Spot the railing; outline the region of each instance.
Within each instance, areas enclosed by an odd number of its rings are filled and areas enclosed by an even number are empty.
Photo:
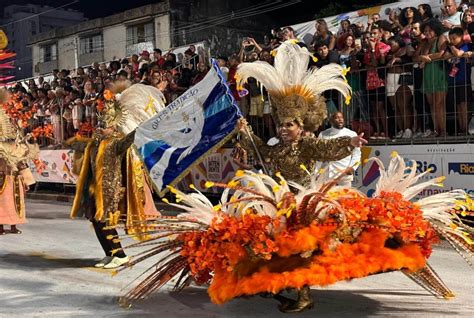
[[[351,107],[346,108],[346,117],[353,128],[365,131],[372,141],[383,142],[443,141],[464,140],[470,137],[474,132],[469,133],[469,125],[472,119],[472,97],[471,64],[469,59],[458,59],[452,60],[444,60],[425,65],[413,63],[394,67],[383,67],[376,70],[379,77],[384,80],[384,86],[377,89],[368,90],[366,86],[369,71],[365,70],[355,71],[349,74],[348,79],[354,91]]]
[[[471,68],[470,60],[457,59],[456,70],[452,68],[452,60],[436,62],[437,72],[432,76],[432,68],[413,63],[392,67],[380,67],[375,70],[384,83],[380,88],[368,90],[366,85],[368,70],[353,70],[348,74],[347,79],[353,90],[351,104],[346,107],[342,98],[337,92],[331,91],[326,93],[328,112],[332,113],[336,110],[342,110],[346,119],[346,126],[358,132],[364,132],[372,143],[386,144],[397,143],[418,143],[463,142],[471,140],[474,136],[474,122],[473,118]],[[54,138],[40,137],[38,141],[42,147],[59,145],[66,139],[77,133],[80,128],[79,123],[89,123],[94,126],[95,111],[93,106],[78,112],[69,105],[64,105],[64,100],[58,98],[52,102],[56,105],[54,111],[44,106],[42,111],[38,112],[27,132],[32,132],[39,128],[51,127]],[[267,140],[276,135],[276,127],[272,120],[268,97],[259,95],[252,97],[248,95],[242,98],[239,104],[256,134]],[[328,121],[325,126],[320,129],[328,128]],[[453,76],[457,76],[455,81]]]
[[[346,107],[343,100],[339,94],[331,91],[324,94],[327,100],[328,114],[340,109],[344,113],[346,121],[346,126],[358,132],[364,132],[371,143],[414,143],[463,142],[474,139],[474,126],[471,72],[471,61],[467,59],[458,59],[454,70],[452,60],[439,61],[432,65],[423,65],[415,63],[400,65],[393,67],[380,67],[374,70],[379,78],[383,80],[383,86],[377,89],[367,90],[367,74],[372,72],[365,69],[352,71],[347,76],[348,81],[352,88],[353,92],[350,105]],[[247,118],[253,129],[258,135],[266,139],[273,137],[264,115],[255,116],[247,113]],[[245,97],[240,103],[244,109],[252,108],[250,97]],[[329,126],[327,121],[322,129]]]
[[[37,111],[32,117],[28,126],[24,131],[25,134],[31,134],[36,140],[40,148],[61,148],[63,142],[69,138],[79,134],[85,137],[90,137],[92,132],[84,128],[87,126],[93,127],[95,118],[91,111],[93,106],[76,106],[76,110],[72,105],[65,104],[64,99],[60,98],[55,98],[45,105],[37,105]]]

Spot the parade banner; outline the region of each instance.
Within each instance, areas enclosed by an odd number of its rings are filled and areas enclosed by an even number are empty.
[[[189,172],[193,165],[205,159],[207,154],[220,147],[228,140],[235,128],[237,120],[241,115],[238,107],[215,61],[213,61],[211,69],[203,80],[184,93],[162,111],[149,120],[138,127],[135,136],[135,145],[149,173],[157,192],[161,195],[165,194],[167,185],[174,185]]]
[[[37,183],[38,182],[51,183],[76,184],[77,176],[72,173],[73,155],[74,151],[70,149],[65,149],[61,150],[41,150],[39,154],[39,159],[41,163],[41,167],[39,171],[34,163],[30,163],[29,166]]]
[[[384,146],[362,147],[362,164],[356,172],[353,185],[363,192],[370,196],[374,192],[376,182],[379,176],[379,172],[377,163],[372,161],[364,163],[365,159],[372,157],[378,157],[387,167],[391,157],[391,153],[395,151],[406,160],[408,165],[414,159],[417,169],[417,173],[421,173],[429,170],[429,173],[422,177],[419,181],[424,181],[442,176],[446,177],[443,188],[434,187],[424,190],[418,194],[418,198],[420,198],[442,192],[450,191],[454,189],[463,189],[469,195],[474,196],[474,144],[432,144],[430,145],[414,145]]]
[[[441,16],[441,10],[442,0],[413,0],[411,1],[405,0],[379,6],[371,7],[355,11],[342,13],[337,15],[324,18],[330,31],[336,36],[340,30],[340,22],[347,19],[349,20],[351,24],[356,24],[360,23],[367,27],[368,17],[376,13],[380,15],[381,20],[388,20],[390,11],[392,9],[402,9],[409,6],[417,8],[416,7],[421,4],[428,4],[432,7],[433,13],[437,16]],[[307,22],[291,25],[299,39],[309,45],[311,42],[316,31],[315,24],[315,20]]]

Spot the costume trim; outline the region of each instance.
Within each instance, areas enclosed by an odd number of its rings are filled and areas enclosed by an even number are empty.
[[[13,191],[15,207],[15,210],[19,218],[22,219],[25,217],[25,209],[22,194],[23,189],[20,188],[23,187],[23,182],[22,182],[20,177],[18,176],[8,176],[13,179],[12,180],[13,184]]]
[[[144,209],[145,203],[144,182],[146,182],[141,161],[133,156],[134,149],[131,148],[127,150],[126,159],[127,178],[126,182],[127,186],[126,190],[127,192],[127,214],[126,225],[127,233],[133,237],[143,241],[150,237],[147,235],[141,235],[152,229],[146,225],[146,217]]]
[[[395,153],[388,168],[377,158],[370,159],[378,163],[380,175],[374,196],[368,197],[353,188],[335,185],[348,171],[342,172],[336,179],[315,172],[311,175],[308,186],[286,181],[280,174],[276,174],[277,180],[263,174],[239,171],[228,184],[206,183],[206,187],[225,188],[220,204],[215,206],[199,191],[189,194],[170,187],[180,203],[169,203],[185,211],[176,218],[164,217],[157,220],[158,225],[147,242],[132,245],[133,247],[154,246],[146,255],[141,254],[130,262],[130,266],[159,254],[161,259],[150,269],[147,277],[125,296],[130,300],[141,299],[176,277],[175,289],[180,290],[193,282],[199,285],[210,284],[208,291],[212,301],[219,304],[241,295],[252,295],[262,292],[276,293],[287,288],[300,288],[306,285],[324,286],[339,281],[362,277],[386,271],[403,270],[423,286],[427,286],[442,296],[450,295],[440,279],[432,280],[433,275],[425,270],[426,261],[432,253],[431,245],[438,241],[438,235],[457,238],[451,242],[457,250],[472,258],[474,243],[471,239],[474,229],[455,217],[454,209],[467,209],[469,202],[464,191],[456,190],[431,196],[414,202],[409,201],[424,188],[440,185],[442,178],[436,178],[417,184],[420,177],[413,162],[409,165]],[[297,193],[290,192],[290,187],[296,189]]]
[[[3,194],[4,190],[6,189],[7,181],[7,175],[3,174],[0,173],[0,195]]]
[[[383,246],[388,237],[388,233],[378,229],[372,229],[362,234],[358,243],[340,245],[332,251],[329,246],[322,247],[315,256],[308,260],[306,266],[302,262],[293,270],[286,271],[286,266],[292,262],[292,257],[278,258],[277,262],[264,265],[255,272],[243,277],[232,271],[219,269],[215,271],[208,293],[213,303],[221,304],[233,298],[243,295],[252,295],[264,292],[277,293],[286,288],[294,288],[299,289],[306,285],[323,287],[344,280],[363,277],[381,272],[397,270],[404,268],[409,272],[417,271],[425,265],[425,258],[416,244],[409,244],[398,249],[391,249]],[[292,241],[291,237],[281,242],[290,245],[298,245],[300,241]],[[307,240],[311,240],[314,236],[305,235]],[[247,262],[248,267],[251,262]]]
[[[70,217],[73,218],[78,217],[78,213],[80,209],[82,203],[84,187],[87,181],[88,177],[88,171],[90,168],[90,155],[92,144],[92,142],[89,142],[85,149],[81,166],[79,176],[76,183],[76,194],[74,198],[73,203],[70,214]]]
[[[98,149],[96,160],[95,173],[96,179],[96,183],[94,195],[95,199],[96,207],[95,219],[99,221],[103,220],[104,216],[104,204],[103,189],[104,165],[104,154],[108,146],[112,140],[110,139],[105,139],[100,142]],[[119,189],[116,190],[119,191]]]

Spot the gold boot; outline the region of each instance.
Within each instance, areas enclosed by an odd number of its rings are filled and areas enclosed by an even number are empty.
[[[280,302],[280,305],[278,306],[279,310],[283,312],[288,308],[293,305],[296,301],[292,299],[286,297],[280,294],[276,294],[272,297]]]
[[[298,291],[298,297],[297,301],[285,308],[280,309],[282,312],[287,313],[292,313],[301,312],[305,310],[306,309],[310,309],[312,308],[314,304],[309,286],[306,285]]]

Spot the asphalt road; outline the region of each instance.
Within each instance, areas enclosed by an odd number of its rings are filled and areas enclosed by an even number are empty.
[[[29,223],[21,227],[23,234],[19,235],[10,234],[0,237],[0,317],[210,317],[284,317],[278,311],[274,300],[257,297],[236,299],[222,306],[211,304],[204,288],[190,288],[179,294],[162,291],[128,309],[118,306],[117,300],[129,283],[142,272],[140,267],[125,271],[113,277],[109,271],[92,268],[93,263],[103,256],[93,230],[86,220],[70,220],[68,216],[69,204],[35,201],[28,201]],[[313,289],[313,295],[316,300],[315,308],[299,315],[299,317],[449,317],[473,316],[474,308],[474,281],[472,269],[453,251],[443,245],[435,249],[430,262],[451,289],[455,291],[457,297],[449,301],[436,299],[400,273],[389,273],[337,284],[324,289]]]

